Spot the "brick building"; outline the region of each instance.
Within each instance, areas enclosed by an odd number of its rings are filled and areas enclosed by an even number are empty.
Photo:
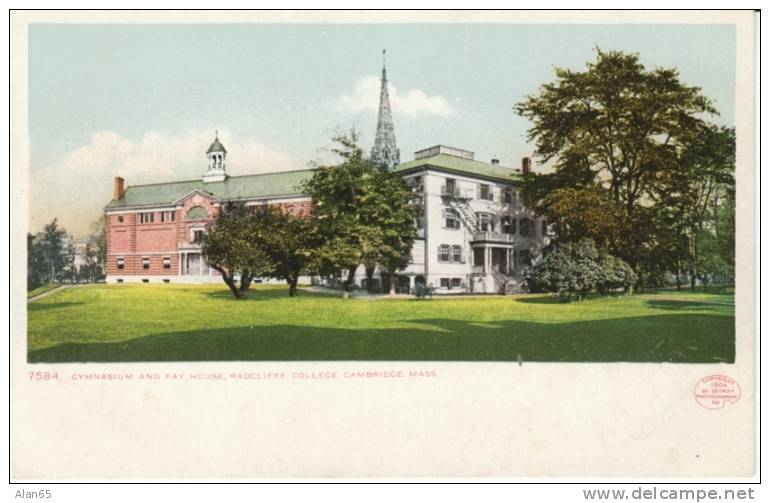
[[[114,198],[105,208],[107,244],[106,274],[108,283],[139,282],[185,282],[192,283],[221,282],[217,272],[207,265],[202,255],[202,239],[209,231],[223,201],[230,200],[244,201],[246,205],[276,204],[293,215],[304,215],[310,212],[310,199],[299,191],[300,184],[312,175],[312,170],[269,173],[245,176],[227,176],[226,171],[226,149],[217,137],[206,152],[209,162],[207,172],[198,180],[130,186],[125,187],[123,178],[115,177]]]

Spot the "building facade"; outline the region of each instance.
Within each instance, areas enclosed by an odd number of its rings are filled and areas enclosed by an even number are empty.
[[[298,190],[304,180],[313,175],[311,170],[272,173],[244,176],[227,176],[226,171],[226,150],[217,137],[207,151],[208,169],[198,180],[154,184],[125,187],[123,178],[115,177],[114,198],[105,209],[106,243],[107,247],[106,272],[108,283],[151,282],[170,282],[193,283],[221,282],[218,272],[208,266],[202,253],[202,241],[210,229],[224,201],[234,200],[243,201],[247,206],[268,204],[277,206],[287,213],[299,216],[310,214],[310,198]]]
[[[521,170],[505,167],[496,158],[487,163],[476,160],[473,152],[457,148],[438,145],[415,153],[415,160],[397,166],[395,170],[419,197],[421,207],[417,239],[413,247],[411,265],[401,273],[400,285],[413,287],[417,282],[432,286],[437,293],[508,293],[524,291],[522,271],[539,257],[543,249],[550,241],[551,229],[543,219],[535,216],[524,206],[520,191],[522,174],[531,170],[531,159],[523,158]]]
[[[534,216],[522,203],[520,192],[521,176],[532,169],[530,158],[523,158],[521,169],[507,168],[494,159],[487,163],[476,160],[473,152],[440,144],[417,152],[414,160],[401,164],[388,94],[384,52],[377,128],[370,160],[400,174],[419,198],[421,211],[409,266],[398,273],[397,284],[400,291],[409,291],[420,283],[440,294],[469,293],[508,293],[523,290],[522,270],[538,257],[550,239],[550,231],[545,221]],[[300,216],[309,214],[312,202],[300,189],[303,182],[312,176],[313,170],[295,171],[231,177],[226,172],[227,151],[217,135],[207,150],[208,170],[197,180],[125,187],[123,178],[115,177],[114,198],[106,208],[107,256],[106,273],[108,282],[182,282],[197,283],[221,281],[216,271],[209,267],[202,253],[202,241],[211,228],[222,204],[229,200],[240,200],[249,205],[277,205],[289,213]],[[357,286],[368,287],[365,269],[361,266],[354,276]],[[374,280],[381,285],[385,283],[376,270]]]

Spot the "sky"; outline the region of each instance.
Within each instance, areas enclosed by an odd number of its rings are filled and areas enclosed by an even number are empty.
[[[125,25],[32,24],[29,30],[30,231],[35,233],[54,218],[75,237],[85,236],[112,196],[113,177],[122,176],[128,185],[194,179],[206,172],[206,150],[216,131],[228,151],[227,172],[234,175],[308,168],[311,161],[330,162],[328,150],[335,133],[356,127],[364,151],[370,150],[375,132],[383,49],[387,49],[387,68],[396,134],[402,162],[413,159],[413,152],[440,143],[473,151],[480,161],[498,157],[503,165],[517,166],[534,148],[525,140],[529,122],[515,114],[512,106],[554,78],[555,67],[580,70],[595,57],[595,48],[638,53],[645,67],[677,67],[682,83],[699,87],[721,113],[710,121],[729,126],[735,125],[735,30],[732,25],[400,24],[355,25],[327,24],[267,24]]]

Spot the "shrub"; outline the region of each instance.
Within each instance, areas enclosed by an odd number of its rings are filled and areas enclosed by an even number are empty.
[[[629,265],[621,259],[598,251],[593,240],[586,238],[560,245],[548,252],[540,262],[532,268],[527,278],[529,291],[542,291],[555,293],[566,302],[572,295],[576,295],[581,301],[589,291],[596,290],[603,296],[622,287],[628,292],[638,278]]]

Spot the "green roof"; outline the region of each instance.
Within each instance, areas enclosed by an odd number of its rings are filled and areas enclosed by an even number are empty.
[[[523,180],[522,176],[511,168],[500,165],[496,165],[462,158],[446,154],[442,153],[433,156],[419,159],[400,164],[394,168],[394,172],[404,172],[415,169],[426,167],[462,174],[481,177],[510,182]]]
[[[301,184],[312,176],[314,170],[307,170],[279,172],[253,175],[228,177],[224,181],[204,183],[201,179],[188,181],[131,186],[127,187],[119,200],[113,200],[107,205],[106,209],[114,209],[132,207],[172,205],[189,194],[197,190],[208,193],[221,200],[240,199],[253,199],[284,196],[302,195]]]
[[[217,152],[222,152],[227,153],[226,149],[224,147],[220,142],[217,136],[208,149],[206,153]]]

